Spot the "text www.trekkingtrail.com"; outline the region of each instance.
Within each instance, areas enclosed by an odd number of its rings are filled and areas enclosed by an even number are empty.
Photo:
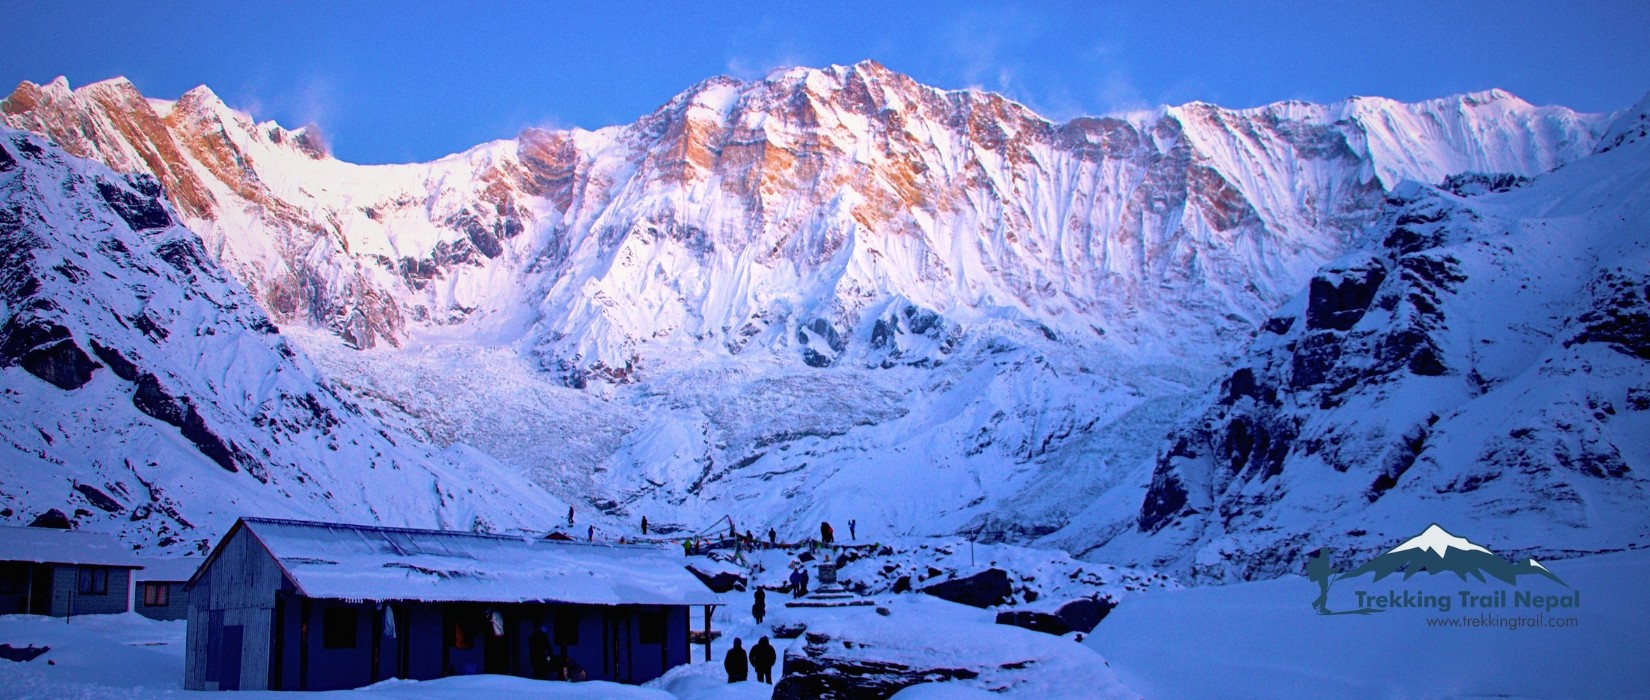
[[[1546,617],[1540,614],[1532,616],[1506,616],[1482,613],[1475,615],[1465,615],[1446,617],[1430,617],[1426,620],[1428,627],[1461,628],[1493,628],[1513,630],[1532,628],[1570,628],[1579,626],[1579,619],[1575,617]]]

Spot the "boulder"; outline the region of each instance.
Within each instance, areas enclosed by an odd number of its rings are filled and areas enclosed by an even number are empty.
[[[966,577],[956,578],[923,587],[921,592],[949,601],[980,608],[984,608],[1009,602],[1013,591],[1006,571],[1000,569],[992,568]]]
[[[788,651],[784,658],[781,677],[771,697],[775,700],[850,700],[887,698],[907,687],[921,683],[978,678],[979,672],[965,668],[949,668],[937,665],[913,665],[867,658],[861,654],[836,652],[855,650],[854,641],[839,640],[824,634],[809,633],[805,635],[802,654]]]
[[[1055,614],[1072,630],[1083,632],[1091,632],[1118,604],[1109,597],[1092,597],[1072,600],[1060,606]]]
[[[1060,636],[1071,632],[1073,628],[1063,619],[1056,614],[1029,610],[1006,610],[998,613],[995,620],[997,624],[1014,626],[1051,635]]]
[[[59,529],[73,529],[74,523],[61,511],[57,509],[52,509],[38,515],[30,524],[29,527],[35,527]]]

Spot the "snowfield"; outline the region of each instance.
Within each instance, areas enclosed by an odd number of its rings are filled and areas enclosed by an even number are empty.
[[[1512,627],[1449,628],[1429,627],[1426,619],[1490,614],[1527,616],[1542,612],[1516,608],[1480,611],[1459,607],[1459,590],[1477,593],[1531,589],[1544,582],[1520,582],[1519,586],[1466,584],[1449,575],[1420,576],[1397,583],[1398,576],[1376,585],[1366,577],[1335,582],[1332,605],[1354,603],[1356,590],[1422,590],[1443,593],[1456,602],[1447,613],[1395,608],[1378,614],[1319,616],[1309,606],[1319,587],[1296,575],[1265,581],[1152,592],[1127,598],[1084,643],[1104,655],[1124,684],[1150,698],[1342,698],[1643,698],[1650,690],[1650,606],[1642,584],[1650,575],[1650,550],[1637,550],[1550,563],[1570,587],[1541,586],[1541,593],[1582,592],[1582,607],[1544,612],[1545,619],[1575,617],[1576,627]]]

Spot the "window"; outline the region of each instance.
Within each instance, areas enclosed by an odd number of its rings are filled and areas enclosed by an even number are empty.
[[[471,649],[475,647],[478,629],[475,620],[466,617],[462,619],[450,619],[447,623],[450,629],[449,636],[453,649]]]
[[[322,626],[323,648],[332,649],[348,649],[356,647],[357,629],[357,610],[346,607],[325,607],[322,612]]]
[[[663,643],[665,637],[666,617],[665,612],[644,612],[639,614],[639,644],[658,644]]]
[[[143,605],[148,606],[165,606],[169,605],[169,584],[163,583],[144,583],[143,598]]]
[[[108,583],[109,573],[105,568],[79,568],[77,592],[82,595],[106,595],[108,590]]]
[[[18,594],[24,592],[29,570],[26,565],[6,563],[0,565],[0,594]]]
[[[571,611],[563,610],[556,613],[554,624],[554,643],[558,645],[578,645],[579,619],[577,613]]]

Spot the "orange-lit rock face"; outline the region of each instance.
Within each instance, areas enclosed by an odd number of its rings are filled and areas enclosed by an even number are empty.
[[[212,239],[211,249],[278,318],[324,326],[357,346],[400,341],[410,324],[463,323],[475,310],[521,302],[550,315],[545,366],[624,367],[641,344],[694,338],[729,348],[745,348],[749,325],[780,327],[795,310],[774,306],[779,295],[802,296],[832,308],[830,322],[844,329],[879,298],[928,296],[940,303],[985,304],[1083,321],[1078,331],[1109,325],[1107,318],[1238,304],[1242,317],[1255,318],[1300,280],[1273,279],[1279,270],[1304,270],[1330,257],[1382,201],[1363,130],[1329,107],[1286,105],[1237,111],[1196,104],[1121,118],[1080,118],[1058,125],[997,94],[931,89],[869,61],[852,66],[781,71],[762,81],[706,80],[632,124],[592,132],[525,129],[511,145],[488,144],[434,163],[378,169],[349,166],[327,156],[314,127],[292,132],[233,112],[202,87],[157,112],[123,80],[80,89],[23,83],[0,107],[8,124],[46,134],[74,152],[159,178],[178,210]],[[689,306],[723,292],[738,296],[714,319]],[[751,284],[812,284],[816,290],[725,288]]]
[[[188,217],[211,218],[215,200],[185,164],[177,146],[162,120],[129,82],[119,79],[99,83],[70,94],[65,83],[54,83],[44,88],[25,81],[0,106],[9,124],[48,136],[75,155],[100,159],[119,170],[150,172],[162,183],[175,206]]]

